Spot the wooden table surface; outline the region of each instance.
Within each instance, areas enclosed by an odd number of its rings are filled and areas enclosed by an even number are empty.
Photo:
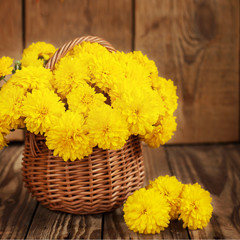
[[[145,235],[137,234],[129,230],[124,222],[122,208],[120,208],[110,213],[95,215],[89,215],[83,216],[51,211],[43,207],[34,200],[27,191],[22,182],[21,171],[21,165],[22,153],[24,146],[20,143],[11,143],[10,146],[0,152],[0,238],[5,239],[224,239],[240,239],[240,144],[224,144],[168,146],[157,149],[151,149],[143,145],[145,169],[146,175],[145,184],[150,180],[152,180],[160,175],[175,175],[178,179],[184,183],[193,183],[198,182],[206,189],[210,192],[213,199],[213,216],[208,226],[202,230],[191,231],[187,229],[182,229],[182,223],[178,221],[171,222],[170,226],[159,234],[153,235]]]

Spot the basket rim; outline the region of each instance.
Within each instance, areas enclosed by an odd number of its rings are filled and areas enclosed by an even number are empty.
[[[97,36],[83,36],[81,37],[75,38],[75,39],[65,43],[62,47],[59,48],[49,60],[45,67],[46,68],[52,70],[54,70],[55,64],[70,51],[77,45],[83,42],[98,43],[104,47],[105,47],[111,52],[116,52],[116,49],[107,41]]]
[[[38,142],[36,141],[41,141],[45,142],[46,141],[46,137],[44,135],[40,134],[35,134],[29,131],[25,131],[25,140],[26,142],[28,136],[29,138],[29,140],[30,152],[32,156],[33,157],[37,157],[40,152],[41,155],[41,151],[38,146]],[[109,154],[119,151],[120,151],[128,144],[132,141],[134,141],[138,140],[140,143],[140,147],[142,150],[141,140],[139,137],[139,135],[130,135],[125,144],[122,148],[116,150],[108,149],[104,149],[100,148],[97,146],[93,147],[93,152],[87,156],[79,160],[80,159],[75,159],[74,161],[70,161],[70,159],[69,159],[66,161],[64,161],[61,157],[57,155],[56,157],[61,158],[63,162],[70,162],[81,161],[86,158],[90,155],[94,154],[94,153],[98,152],[100,153],[105,152]],[[53,150],[48,148],[49,149],[49,153],[51,152],[53,155]],[[26,146],[26,143],[25,144]]]

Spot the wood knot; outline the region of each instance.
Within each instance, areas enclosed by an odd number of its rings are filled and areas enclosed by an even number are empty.
[[[197,27],[198,25],[199,32],[205,39],[210,40],[214,38],[216,34],[216,23],[214,13],[211,7],[207,1],[204,1],[197,6],[196,11],[196,16],[195,14],[196,21]]]

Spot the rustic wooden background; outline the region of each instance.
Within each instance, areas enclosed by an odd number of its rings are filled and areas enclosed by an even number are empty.
[[[170,143],[191,143],[234,142],[239,141],[239,32],[239,0],[106,0],[0,0],[0,56],[7,55],[20,60],[22,49],[35,41],[46,41],[59,47],[64,43],[76,37],[86,35],[97,35],[111,42],[117,49],[125,51],[140,50],[151,59],[155,60],[162,76],[173,79],[178,88],[179,106],[176,113],[178,124],[177,132]]]

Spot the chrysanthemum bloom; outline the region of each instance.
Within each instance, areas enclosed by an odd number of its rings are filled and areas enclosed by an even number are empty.
[[[138,85],[140,88],[143,83],[145,85],[147,82],[147,85],[151,86],[152,79],[151,81],[149,77],[150,76],[150,72],[147,66],[140,61],[133,53],[129,53],[125,54],[126,53],[122,52],[117,51],[116,53],[113,53],[114,58],[121,64],[123,73],[126,79],[130,82],[134,82],[138,83]],[[116,82],[117,83],[120,81]]]
[[[164,107],[165,109],[167,114],[172,115],[175,110],[177,109],[178,103],[177,104],[178,97],[176,93],[176,89],[177,89],[172,80],[168,80],[164,78],[160,77],[155,77],[157,78],[152,79],[152,85],[153,89],[156,89],[161,97],[164,103]]]
[[[89,113],[87,120],[87,125],[96,145],[98,145],[99,148],[116,150],[122,148],[126,142],[129,136],[129,133],[126,122],[119,111],[112,109],[109,105],[103,104],[97,108],[92,109]]]
[[[1,120],[5,122],[10,129],[15,129],[19,127],[19,126],[22,127],[22,120],[23,122],[22,115],[22,111],[23,101],[25,97],[23,88],[18,87],[7,83],[3,86],[5,87],[1,89],[0,94],[0,112]]]
[[[147,188],[150,189],[155,189],[158,193],[163,195],[167,200],[171,208],[170,212],[170,216],[172,220],[177,219],[179,215],[180,195],[182,191],[183,185],[182,183],[177,180],[175,176],[169,177],[171,176],[165,175],[167,176],[160,176],[156,179],[154,181],[150,181],[150,183]]]
[[[0,132],[0,150],[5,146],[7,146],[7,142],[3,134]]]
[[[122,51],[115,51],[117,52],[112,52],[113,56],[116,60],[116,61],[121,62],[122,65],[124,65],[124,69],[129,63],[129,62],[133,60],[133,59],[127,52],[127,54]]]
[[[11,126],[7,123],[8,122],[4,120],[6,120],[6,116],[5,116],[1,114],[0,115],[0,133],[7,134],[10,132]],[[1,97],[1,93],[0,91],[0,95]],[[0,111],[1,113],[1,109]]]
[[[169,212],[170,208],[169,204],[164,196],[158,193],[156,190],[152,189],[147,190],[144,188],[136,191],[130,196],[128,198],[123,208],[124,214],[124,219],[129,229],[140,233],[149,234],[153,234],[158,233],[168,226],[170,218]]]
[[[72,90],[67,96],[67,102],[69,106],[69,110],[70,110],[74,112],[78,112],[86,116],[91,109],[97,108],[103,104],[106,100],[106,99],[103,94],[100,93],[96,93],[94,88],[90,87],[87,83],[83,83],[78,87]]]
[[[108,50],[104,47],[101,45],[97,43],[83,42],[83,43],[76,45],[72,50],[67,53],[67,57],[68,55],[73,56],[79,56],[87,54],[91,55],[100,56],[106,54],[108,54]]]
[[[4,57],[0,58],[0,78],[10,74],[12,73],[13,67],[11,67],[12,63],[13,63],[13,59],[12,59],[9,57],[2,56]]]
[[[116,82],[121,81],[121,78],[122,80],[124,76],[122,65],[118,62],[116,61],[112,54],[113,53],[108,52],[104,54],[99,56],[94,56],[93,61],[89,63],[90,72],[91,76],[90,81],[92,84],[96,84],[99,88],[107,93],[109,92],[109,91]]]
[[[192,230],[201,229],[205,227],[206,227],[209,222],[212,215],[213,208],[211,204],[212,199],[209,192],[201,188],[201,186],[197,183],[192,185],[188,184],[184,186],[183,191],[181,195],[181,199],[179,211],[180,213],[179,220],[183,219],[183,228],[187,227]]]
[[[6,123],[5,118],[5,116],[1,116],[0,114],[0,150],[5,146],[7,146],[7,139],[6,141],[5,137],[10,131],[10,126]]]
[[[52,57],[56,50],[56,48],[51,44],[50,44],[43,42],[38,42],[36,43],[32,43],[28,48],[24,49],[21,62],[23,67],[32,66],[44,66],[44,64],[48,61],[50,57]]]
[[[8,84],[11,84],[23,88],[25,92],[30,92],[34,89],[38,89],[47,88],[51,89],[52,88],[50,83],[53,77],[52,72],[48,69],[43,68],[45,67],[39,66],[31,66],[27,67],[23,67],[21,70],[17,70],[16,72],[11,78],[8,82]]]
[[[149,59],[146,55],[142,55],[144,54],[140,51],[134,51],[133,53],[129,53],[131,54],[133,59],[134,59],[145,68],[148,73],[148,76],[153,79],[157,77],[155,76],[158,76],[158,70],[156,65],[154,61]]]
[[[61,96],[62,98],[66,98],[66,97],[71,91],[73,89],[84,83],[89,80],[89,70],[86,62],[85,61],[81,61],[81,59],[74,57],[69,56],[67,57],[63,57],[56,65],[56,67],[54,71],[54,77],[52,83],[53,86]]]
[[[110,96],[112,101],[114,101],[119,98],[121,98],[129,92],[133,92],[137,89],[141,89],[142,92],[149,89],[152,91],[150,87],[151,85],[149,80],[148,73],[144,67],[143,67],[134,60],[134,61],[130,58],[129,62],[122,68],[123,75],[119,75],[119,77],[114,83],[113,81],[110,89],[109,92],[108,92]]]
[[[128,89],[122,97],[118,98],[112,102],[112,106],[116,109],[120,111],[127,121],[131,134],[137,135],[139,134],[144,135],[153,129],[153,125],[157,122],[159,116],[163,109],[161,106],[161,100],[156,92],[150,89],[148,91],[146,88],[142,89],[137,87],[136,89]]]
[[[166,114],[164,117],[160,116],[157,124],[155,124],[151,131],[147,131],[147,133],[143,136],[141,136],[142,138],[150,147],[155,148],[159,147],[159,146],[164,144],[169,141],[172,137],[173,136],[173,132],[176,131],[177,126],[176,119],[177,118],[172,115],[170,115]]]
[[[49,128],[53,126],[55,121],[60,117],[65,111],[64,103],[60,102],[60,97],[51,90],[47,89],[38,90],[34,89],[32,93],[28,93],[26,98],[23,103],[22,111],[24,117],[26,117],[25,121],[27,130],[33,133],[38,134],[38,133],[42,134],[48,130]]]
[[[57,121],[53,123],[51,128],[46,133],[46,143],[49,149],[53,149],[55,157],[57,155],[61,157],[66,161],[69,160],[73,161],[77,159],[81,160],[83,157],[88,155],[92,153],[93,143],[92,139],[90,138],[88,133],[88,129],[81,114],[74,112],[68,111],[63,114],[61,118]]]

